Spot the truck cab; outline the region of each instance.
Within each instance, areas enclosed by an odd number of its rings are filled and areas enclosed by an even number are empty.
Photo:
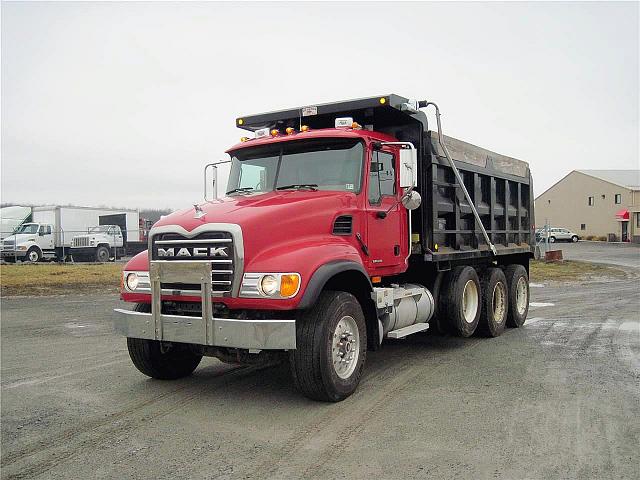
[[[119,252],[123,250],[124,243],[122,231],[118,225],[100,225],[87,228],[87,234],[73,236],[70,251],[74,258],[94,260],[98,262],[107,262]]]
[[[126,337],[132,361],[139,370],[153,378],[178,378],[190,374],[205,354],[230,362],[253,363],[287,357],[296,386],[311,399],[339,402],[355,391],[363,370],[367,350],[380,348],[385,338],[401,338],[426,330],[433,324],[465,337],[481,331],[490,336],[500,335],[506,324],[522,326],[528,306],[528,259],[531,254],[529,217],[532,211],[529,170],[525,163],[459,142],[455,154],[474,159],[475,165],[454,162],[439,128],[439,144],[421,108],[432,104],[389,95],[236,118],[236,126],[254,133],[226,151],[229,159],[204,167],[213,169],[215,180],[205,188],[205,201],[160,219],[149,232],[149,249],[133,258],[124,268],[121,299],[134,304],[134,309],[116,309],[115,328]],[[225,163],[230,171],[224,195],[210,199],[207,192],[218,186],[217,171]]]
[[[51,224],[31,223],[25,223],[16,228],[13,234],[3,239],[1,253],[3,258],[8,261],[17,260],[27,262],[36,263],[46,256],[52,255],[54,250],[54,241],[53,228]]]

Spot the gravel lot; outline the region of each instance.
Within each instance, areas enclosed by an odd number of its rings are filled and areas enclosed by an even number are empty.
[[[524,329],[510,330],[497,339],[463,339],[422,335],[391,343],[368,356],[365,375],[357,393],[340,404],[314,403],[294,392],[285,365],[263,368],[237,367],[206,358],[191,378],[172,382],[153,381],[138,373],[128,359],[124,339],[111,334],[110,309],[119,304],[116,295],[90,295],[74,297],[7,298],[2,301],[2,419],[1,478],[94,478],[215,479],[238,478],[546,478],[637,478],[640,471],[638,448],[640,441],[640,331],[638,281],[630,279],[532,288],[532,306]]]
[[[550,245],[550,248],[555,250],[559,249],[563,251],[563,258],[569,260],[576,260],[610,264],[631,267],[640,268],[640,244],[595,242],[587,241],[581,241],[577,243],[571,243],[559,242]]]

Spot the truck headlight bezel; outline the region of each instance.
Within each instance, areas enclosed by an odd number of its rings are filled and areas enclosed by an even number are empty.
[[[294,297],[298,294],[301,283],[301,278],[300,274],[296,272],[280,273],[267,272],[261,273],[244,273],[239,296],[243,298],[289,299]]]
[[[131,272],[126,275],[125,280],[125,284],[128,290],[132,291],[136,290],[139,284],[139,277],[137,273],[135,272]]]

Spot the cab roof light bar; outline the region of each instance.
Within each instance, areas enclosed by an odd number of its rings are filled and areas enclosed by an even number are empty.
[[[301,125],[308,124],[315,128],[332,128],[335,117],[350,117],[357,118],[360,124],[360,116],[366,115],[378,110],[382,110],[412,117],[424,123],[426,128],[426,116],[419,109],[419,102],[394,94],[312,105],[239,117],[236,120],[236,127],[250,131],[254,131],[264,128],[278,128],[283,131],[288,127],[294,127],[299,129]],[[318,127],[316,123],[323,125]]]

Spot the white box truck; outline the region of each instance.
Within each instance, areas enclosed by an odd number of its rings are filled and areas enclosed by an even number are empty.
[[[137,210],[68,206],[44,206],[32,208],[32,221],[18,227],[13,235],[2,240],[1,257],[9,261],[13,260],[35,262],[44,258],[61,260],[68,256],[73,256],[79,260],[106,261],[123,251],[128,237],[137,241],[139,237],[139,214]],[[74,237],[82,239],[74,246]]]

